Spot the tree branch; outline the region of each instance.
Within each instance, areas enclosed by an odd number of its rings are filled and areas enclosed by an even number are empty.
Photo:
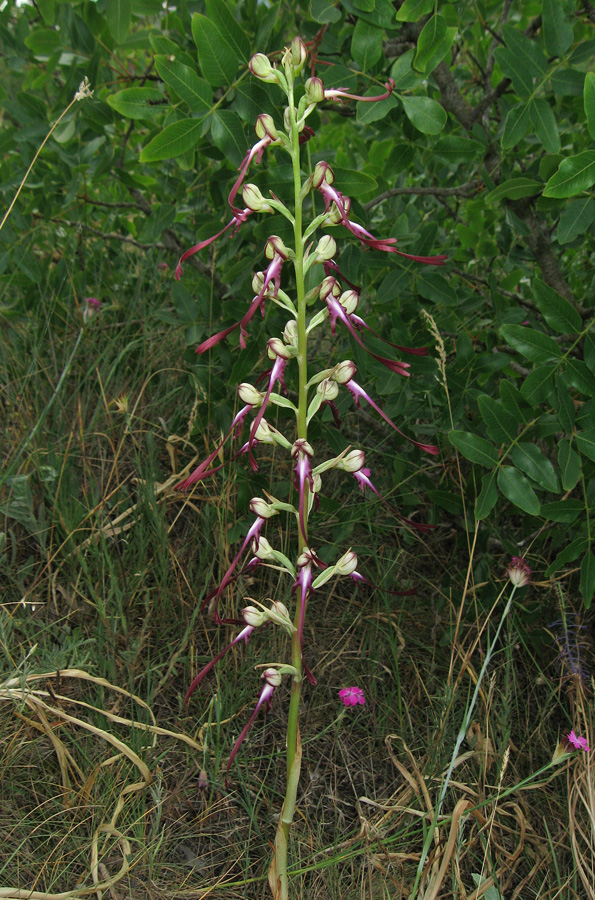
[[[441,197],[456,196],[468,197],[483,190],[483,184],[475,180],[461,185],[447,188],[435,187],[406,187],[390,189],[386,191],[364,204],[363,208],[368,212],[384,200],[394,196],[405,195],[416,195]]]

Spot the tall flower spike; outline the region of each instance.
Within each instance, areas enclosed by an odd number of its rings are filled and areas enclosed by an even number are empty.
[[[423,451],[436,456],[440,453],[436,446],[418,442],[410,438],[400,430],[369,396],[360,385],[352,379],[345,384],[345,386],[353,396],[356,406],[360,407],[360,400],[364,399],[393,429],[408,441]]]

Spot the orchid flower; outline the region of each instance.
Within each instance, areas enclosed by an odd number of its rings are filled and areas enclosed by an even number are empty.
[[[233,762],[259,711],[263,705],[270,709],[271,703],[275,688],[279,686],[281,682],[281,676],[277,669],[267,667],[261,676],[265,683],[262,689],[258,700],[256,706],[233,746],[226,768],[226,785],[229,770]]]
[[[299,524],[304,541],[307,540],[306,517],[305,513],[306,501],[306,481],[313,492],[314,487],[310,460],[314,452],[310,444],[306,440],[298,439],[294,444],[292,450],[292,457],[296,460],[294,486],[298,492],[299,501],[298,504],[298,512]]]
[[[182,264],[187,259],[205,247],[216,241],[220,237],[232,227],[232,236],[236,234],[239,228],[252,212],[248,207],[243,210],[238,210],[234,215],[231,221],[219,232],[213,236],[200,242],[183,253],[177,264],[174,277],[179,281],[183,274]]]
[[[194,484],[213,473],[209,469],[209,465],[218,455],[230,436],[236,434],[240,431],[244,421],[253,406],[247,403],[235,416],[230,427],[222,440],[217,447],[187,478],[175,485],[174,490],[186,491]]]
[[[353,396],[356,406],[360,407],[360,400],[364,399],[393,429],[408,441],[423,451],[435,456],[439,454],[439,449],[435,446],[418,442],[410,438],[400,430],[369,396],[361,386],[352,379],[344,384],[345,386]]]
[[[420,532],[427,533],[431,532],[435,526],[425,523],[419,523],[404,516],[391,506],[373,484],[370,478],[370,469],[363,467],[357,471],[351,473],[357,482],[364,496],[367,487],[379,498],[392,513],[402,521]]]
[[[306,93],[313,98],[317,98],[318,103],[321,99],[341,102],[346,99],[354,100],[362,102],[377,102],[386,99],[390,97],[395,87],[395,82],[391,77],[385,84],[385,91],[383,94],[374,96],[363,96],[350,93],[344,88],[325,89],[322,79],[313,76],[306,83]]]
[[[250,637],[255,630],[255,626],[246,625],[238,635],[207,664],[197,675],[193,680],[187,691],[184,701],[184,705],[188,704],[190,698],[203,679],[228,652],[234,646],[243,640],[246,645]]]

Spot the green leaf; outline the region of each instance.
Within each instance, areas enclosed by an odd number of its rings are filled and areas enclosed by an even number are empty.
[[[487,517],[492,510],[496,503],[498,498],[498,493],[496,485],[495,472],[491,472],[482,476],[482,488],[475,505],[475,520],[481,520]]]
[[[238,58],[247,64],[250,58],[250,40],[234,17],[225,0],[206,0],[206,10],[208,18],[217,28],[224,39],[236,54]]]
[[[540,511],[540,506],[538,498],[526,477],[519,472],[516,468],[509,466],[502,466],[498,474],[498,486],[501,492],[509,501],[522,510],[533,516],[539,515]]]
[[[216,147],[221,150],[234,166],[239,166],[245,156],[247,147],[245,136],[241,121],[234,112],[227,110],[217,110],[213,115],[211,130],[212,139]]]
[[[525,103],[511,109],[507,115],[503,132],[501,144],[504,150],[510,149],[523,139],[528,132],[531,126],[530,103]]]
[[[550,337],[542,333],[526,327],[515,325],[502,325],[500,331],[507,343],[529,360],[536,363],[554,361],[562,356],[562,352],[557,343]]]
[[[351,51],[353,58],[360,67],[362,72],[366,72],[374,66],[381,58],[384,33],[383,29],[370,24],[363,19],[358,19],[353,32],[351,47]]]
[[[358,101],[356,105],[356,118],[359,123],[366,124],[383,119],[393,109],[397,108],[399,104],[397,97],[392,93],[388,98],[375,102]],[[371,89],[365,93],[371,96],[376,94],[377,89]]]
[[[203,120],[186,118],[174,123],[168,126],[151,140],[142,150],[140,156],[140,162],[152,162],[179,156],[194,148],[200,140],[203,127]]]
[[[490,468],[497,464],[498,460],[498,454],[496,448],[488,441],[476,435],[458,430],[450,431],[448,436],[451,444],[467,459],[482,466]]]
[[[584,511],[584,505],[580,500],[572,499],[557,501],[541,505],[541,515],[550,521],[569,524],[575,521]]]
[[[141,119],[152,118],[162,113],[164,109],[163,102],[166,98],[158,89],[150,87],[138,87],[125,89],[107,97],[107,103],[119,114],[132,119]]]
[[[590,429],[586,431],[577,432],[576,437],[576,442],[580,451],[591,460],[595,462],[595,429]]]
[[[59,33],[53,29],[49,28],[36,28],[24,41],[26,47],[32,51],[35,56],[48,57],[61,49],[62,45],[61,37]]]
[[[595,399],[595,377],[584,361],[572,359],[568,359],[566,363],[565,376],[570,385],[590,397]]]
[[[155,56],[155,67],[161,79],[170,88],[184,101],[188,104],[191,112],[206,115],[212,109],[212,90],[208,82],[201,78],[191,69],[176,60],[172,60],[164,56]]]
[[[558,442],[558,463],[560,467],[562,487],[564,491],[569,491],[574,489],[580,477],[580,458],[571,445],[570,441],[563,439]]]
[[[543,0],[542,11],[542,32],[546,49],[549,55],[560,57],[564,55],[573,42],[573,29],[566,19],[562,3],[558,0]]]
[[[583,94],[585,76],[584,72],[570,68],[559,70],[552,75],[550,83],[554,94],[561,96],[579,96]]]
[[[377,187],[377,183],[374,178],[362,172],[335,166],[333,170],[335,177],[335,183],[340,191],[350,196],[359,196],[374,191]]]
[[[557,239],[560,244],[569,243],[586,231],[595,219],[595,200],[587,196],[579,199],[569,201],[564,207],[560,216],[556,234]]]
[[[408,90],[416,86],[419,77],[413,72],[412,67],[413,60],[415,53],[415,49],[410,49],[396,59],[391,68],[390,75],[395,82],[395,88],[399,90]]]
[[[55,19],[55,5],[54,0],[37,0],[36,4],[40,14],[42,17],[46,25],[50,26],[54,25]]]
[[[569,434],[573,432],[576,413],[574,403],[570,396],[566,385],[561,377],[556,378],[556,397],[555,406],[560,422],[562,429]]]
[[[561,147],[556,120],[552,109],[546,99],[533,99],[530,105],[530,114],[537,138],[548,153],[558,153]]]
[[[418,97],[400,96],[407,117],[411,123],[416,129],[425,134],[436,134],[440,132],[446,123],[447,119],[447,114],[440,104],[436,101],[427,97]]]
[[[437,490],[429,490],[426,492],[429,499],[434,503],[449,512],[455,514],[460,514],[462,511],[462,504],[461,497],[451,491],[435,489]]]
[[[450,50],[457,30],[455,27],[447,27],[446,21],[442,15],[436,14],[427,21],[420,34],[417,43],[417,50],[413,64],[414,68],[419,72],[426,75],[430,74],[444,58]]]
[[[520,391],[524,399],[533,407],[541,404],[546,400],[553,386],[553,380],[556,368],[552,366],[547,366],[543,365],[535,368],[525,379],[521,386]]]
[[[321,24],[329,24],[337,22],[341,19],[341,11],[337,7],[337,3],[332,0],[311,0],[310,7],[310,12],[313,19]]]
[[[539,78],[546,74],[547,70],[547,58],[536,42],[522,33],[518,28],[512,25],[505,24],[502,29],[502,33],[507,47],[513,53],[518,65],[522,65],[530,72],[532,77]]]
[[[499,443],[507,442],[511,443],[516,439],[519,421],[505,409],[502,404],[485,394],[480,396],[478,402],[480,413],[485,424],[488,435],[491,439]]]
[[[580,333],[582,329],[582,320],[577,310],[564,298],[539,278],[535,277],[532,282],[533,296],[538,307],[549,326],[560,334],[571,333]]]
[[[559,491],[559,483],[553,465],[536,445],[528,442],[519,442],[512,450],[510,456],[516,466],[544,489],[554,493]]]
[[[561,198],[573,197],[589,189],[595,182],[595,150],[589,150],[565,159],[561,162],[557,172],[548,181],[543,193],[544,197]]]
[[[588,72],[585,78],[584,91],[584,106],[588,130],[591,137],[595,141],[595,72]]]
[[[396,17],[397,21],[406,22],[417,22],[422,17],[428,14],[434,7],[434,0],[406,0],[398,11]]]
[[[553,563],[547,569],[544,576],[548,578],[561,568],[568,563],[573,561],[585,550],[589,547],[589,540],[584,536],[580,536],[572,541],[566,548],[559,553]]]
[[[515,200],[523,197],[537,195],[541,192],[542,187],[542,183],[522,176],[509,179],[488,193],[484,200],[488,203],[493,203],[500,202],[505,199],[511,199]]]
[[[504,75],[509,78],[512,82],[515,93],[522,98],[530,98],[533,93],[533,80],[530,69],[524,64],[522,60],[519,60],[511,50],[505,47],[498,47],[495,51],[495,58]]]
[[[582,559],[580,570],[580,591],[583,597],[585,607],[589,609],[595,590],[595,555],[589,550]]]
[[[105,15],[109,30],[117,44],[123,44],[128,36],[130,28],[132,7],[131,0],[107,0],[105,8]]]
[[[434,146],[432,152],[443,159],[450,164],[469,163],[478,160],[482,156],[485,151],[484,145],[478,141],[456,135],[448,135],[439,139]]]
[[[418,290],[420,295],[424,298],[436,304],[441,303],[447,306],[453,306],[457,304],[457,294],[446,278],[438,272],[431,271],[429,266],[424,269],[418,269]]]
[[[353,0],[353,3],[356,9],[365,12],[372,12],[375,8],[376,0]]]
[[[205,78],[212,86],[217,87],[230,84],[234,79],[239,65],[237,57],[234,51],[227,42],[215,24],[209,20],[206,16],[195,13],[192,18],[192,35],[198,51],[198,58],[201,69]]]

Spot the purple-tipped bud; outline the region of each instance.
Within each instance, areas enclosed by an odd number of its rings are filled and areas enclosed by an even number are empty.
[[[523,587],[530,584],[530,577],[532,573],[532,569],[528,565],[524,558],[517,557],[513,557],[507,571],[508,576],[512,584],[517,587]]]
[[[315,188],[319,188],[322,183],[332,184],[334,181],[334,174],[332,169],[328,163],[324,161],[321,161],[316,164],[312,178],[312,183]]]
[[[261,677],[266,683],[272,687],[278,687],[281,683],[282,679],[282,675],[277,669],[273,668],[266,668],[263,673]]]
[[[263,289],[265,280],[265,276],[263,271],[259,271],[254,274],[252,282],[252,289],[255,293],[255,294],[259,295]]]
[[[315,253],[319,260],[320,261],[327,261],[332,259],[336,255],[337,247],[335,240],[329,235],[323,235],[316,248]]]
[[[363,451],[359,449],[355,449],[346,454],[336,465],[337,469],[350,473],[354,473],[359,471],[365,466],[365,455]]]
[[[257,53],[249,60],[249,69],[254,76],[265,82],[272,83],[281,84],[278,72],[271,64],[267,56],[261,53]]]
[[[248,182],[242,189],[242,195],[245,206],[253,212],[263,212],[272,213],[273,209],[266,200],[257,186]]]
[[[273,337],[268,340],[267,345],[267,354],[270,359],[274,359],[280,357],[286,360],[290,359],[294,355],[291,348],[286,345],[280,338]]]
[[[274,550],[266,538],[259,535],[258,540],[253,540],[253,552],[257,559],[264,561],[270,561],[275,560]]]
[[[350,549],[338,560],[335,566],[335,570],[336,574],[345,576],[349,575],[357,569],[357,554]]]
[[[242,610],[242,618],[246,624],[254,628],[260,627],[268,621],[268,617],[266,611],[249,605]]]
[[[259,407],[262,405],[264,394],[248,383],[241,383],[238,388],[238,394],[243,403],[248,404],[253,407]]]
[[[309,442],[302,438],[298,438],[294,443],[292,447],[291,454],[294,459],[301,453],[302,453],[310,457],[314,456],[314,451],[312,447]]]
[[[264,444],[275,445],[275,439],[266,419],[262,418],[259,422],[254,435],[255,440]]]
[[[352,361],[346,360],[338,364],[332,376],[335,381],[340,384],[348,384],[357,372],[357,367]]]
[[[273,141],[278,139],[278,133],[273,119],[270,115],[263,113],[258,116],[255,125],[255,131],[257,135],[261,140],[268,136]]]
[[[280,237],[276,235],[272,235],[268,239],[265,246],[265,255],[267,259],[272,260],[276,254],[284,259],[288,258],[289,253],[288,249]]]
[[[295,75],[299,74],[303,68],[307,59],[307,50],[305,44],[299,36],[297,36],[292,40],[291,49],[291,64]]]
[[[359,302],[359,296],[357,292],[353,290],[347,290],[339,298],[339,302],[349,316],[357,309]]]
[[[320,285],[319,296],[322,301],[326,301],[326,298],[331,295],[336,298],[340,296],[341,290],[339,283],[335,277],[331,275],[324,278]]]
[[[322,79],[315,77],[310,77],[305,84],[306,97],[309,104],[314,104],[322,102],[324,99],[324,85]]]
[[[278,514],[278,511],[272,506],[274,505],[268,503],[261,498],[256,497],[251,499],[249,506],[251,510],[258,518],[267,519],[272,517]]]
[[[297,560],[297,567],[300,569],[308,565],[317,565],[319,561],[315,550],[309,547],[305,547]]]

